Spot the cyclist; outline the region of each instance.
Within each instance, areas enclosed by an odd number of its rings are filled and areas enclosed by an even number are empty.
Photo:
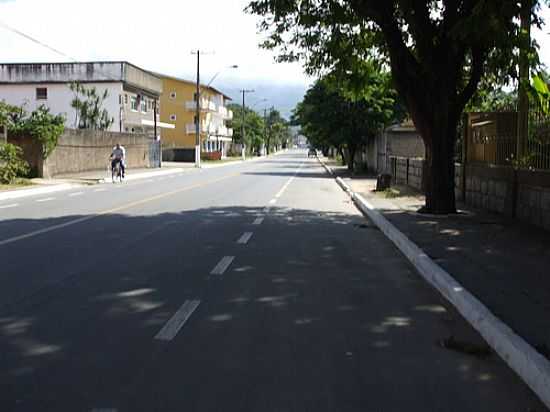
[[[112,170],[116,167],[117,163],[120,163],[120,166],[122,174],[122,178],[126,177],[125,176],[125,148],[118,143],[117,143],[115,147],[113,149],[110,157],[111,159],[111,166]]]

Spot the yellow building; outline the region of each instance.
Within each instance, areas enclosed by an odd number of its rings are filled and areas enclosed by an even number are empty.
[[[160,122],[174,124],[176,128],[163,130],[162,135],[162,141],[163,149],[194,149],[196,138],[195,120],[196,114],[196,82],[160,74],[155,74],[163,79],[163,91],[160,98]],[[211,87],[201,86],[200,93],[201,151],[206,152],[220,152],[222,157],[227,156],[232,140],[233,130],[226,127],[226,122],[234,117],[232,111],[227,109],[226,105],[231,99],[221,92]]]

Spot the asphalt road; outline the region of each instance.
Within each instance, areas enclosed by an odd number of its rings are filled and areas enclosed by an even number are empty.
[[[441,341],[452,336],[472,347],[483,344],[480,338],[418,275],[380,231],[364,218],[314,159],[308,159],[305,151],[295,151],[257,161],[120,184],[92,186],[54,194],[0,202],[0,412],[45,411],[150,411],[297,411],[544,411],[544,407],[496,355],[481,357],[442,347]]]

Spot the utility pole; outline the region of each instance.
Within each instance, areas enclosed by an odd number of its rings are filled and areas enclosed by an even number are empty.
[[[196,133],[195,150],[195,167],[199,168],[201,167],[200,138],[200,51],[198,50],[196,51],[197,59],[196,88],[196,100],[195,129]]]
[[[241,129],[242,151],[242,157],[244,161],[246,157],[245,152],[245,129],[244,125],[245,121],[245,94],[248,93],[252,93],[255,91],[251,89],[243,89],[241,90],[242,96],[242,120]]]
[[[529,78],[529,63],[528,56],[531,45],[531,14],[533,6],[533,0],[522,0],[521,5],[521,10],[520,21],[521,25],[520,34],[520,51],[518,93],[518,118],[517,122],[518,126],[517,137],[516,162],[520,162],[525,154],[528,135],[529,103],[528,92]]]

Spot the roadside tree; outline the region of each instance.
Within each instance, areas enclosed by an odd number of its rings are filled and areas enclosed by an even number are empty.
[[[520,10],[526,8],[532,12],[534,24],[539,24],[538,7],[549,0],[467,0],[463,1],[401,0],[386,1],[372,0],[252,0],[246,11],[263,17],[259,28],[269,36],[262,46],[279,51],[278,61],[304,60],[307,73],[318,74],[328,70],[337,70],[343,73],[352,72],[365,60],[372,59],[385,62],[390,66],[395,85],[425,143],[428,168],[425,211],[433,213],[456,213],[454,187],[454,151],[459,118],[484,75],[491,74],[499,78],[515,76],[518,58],[517,50],[530,48],[530,56],[536,56],[536,51],[525,39],[526,33],[520,29]]]

